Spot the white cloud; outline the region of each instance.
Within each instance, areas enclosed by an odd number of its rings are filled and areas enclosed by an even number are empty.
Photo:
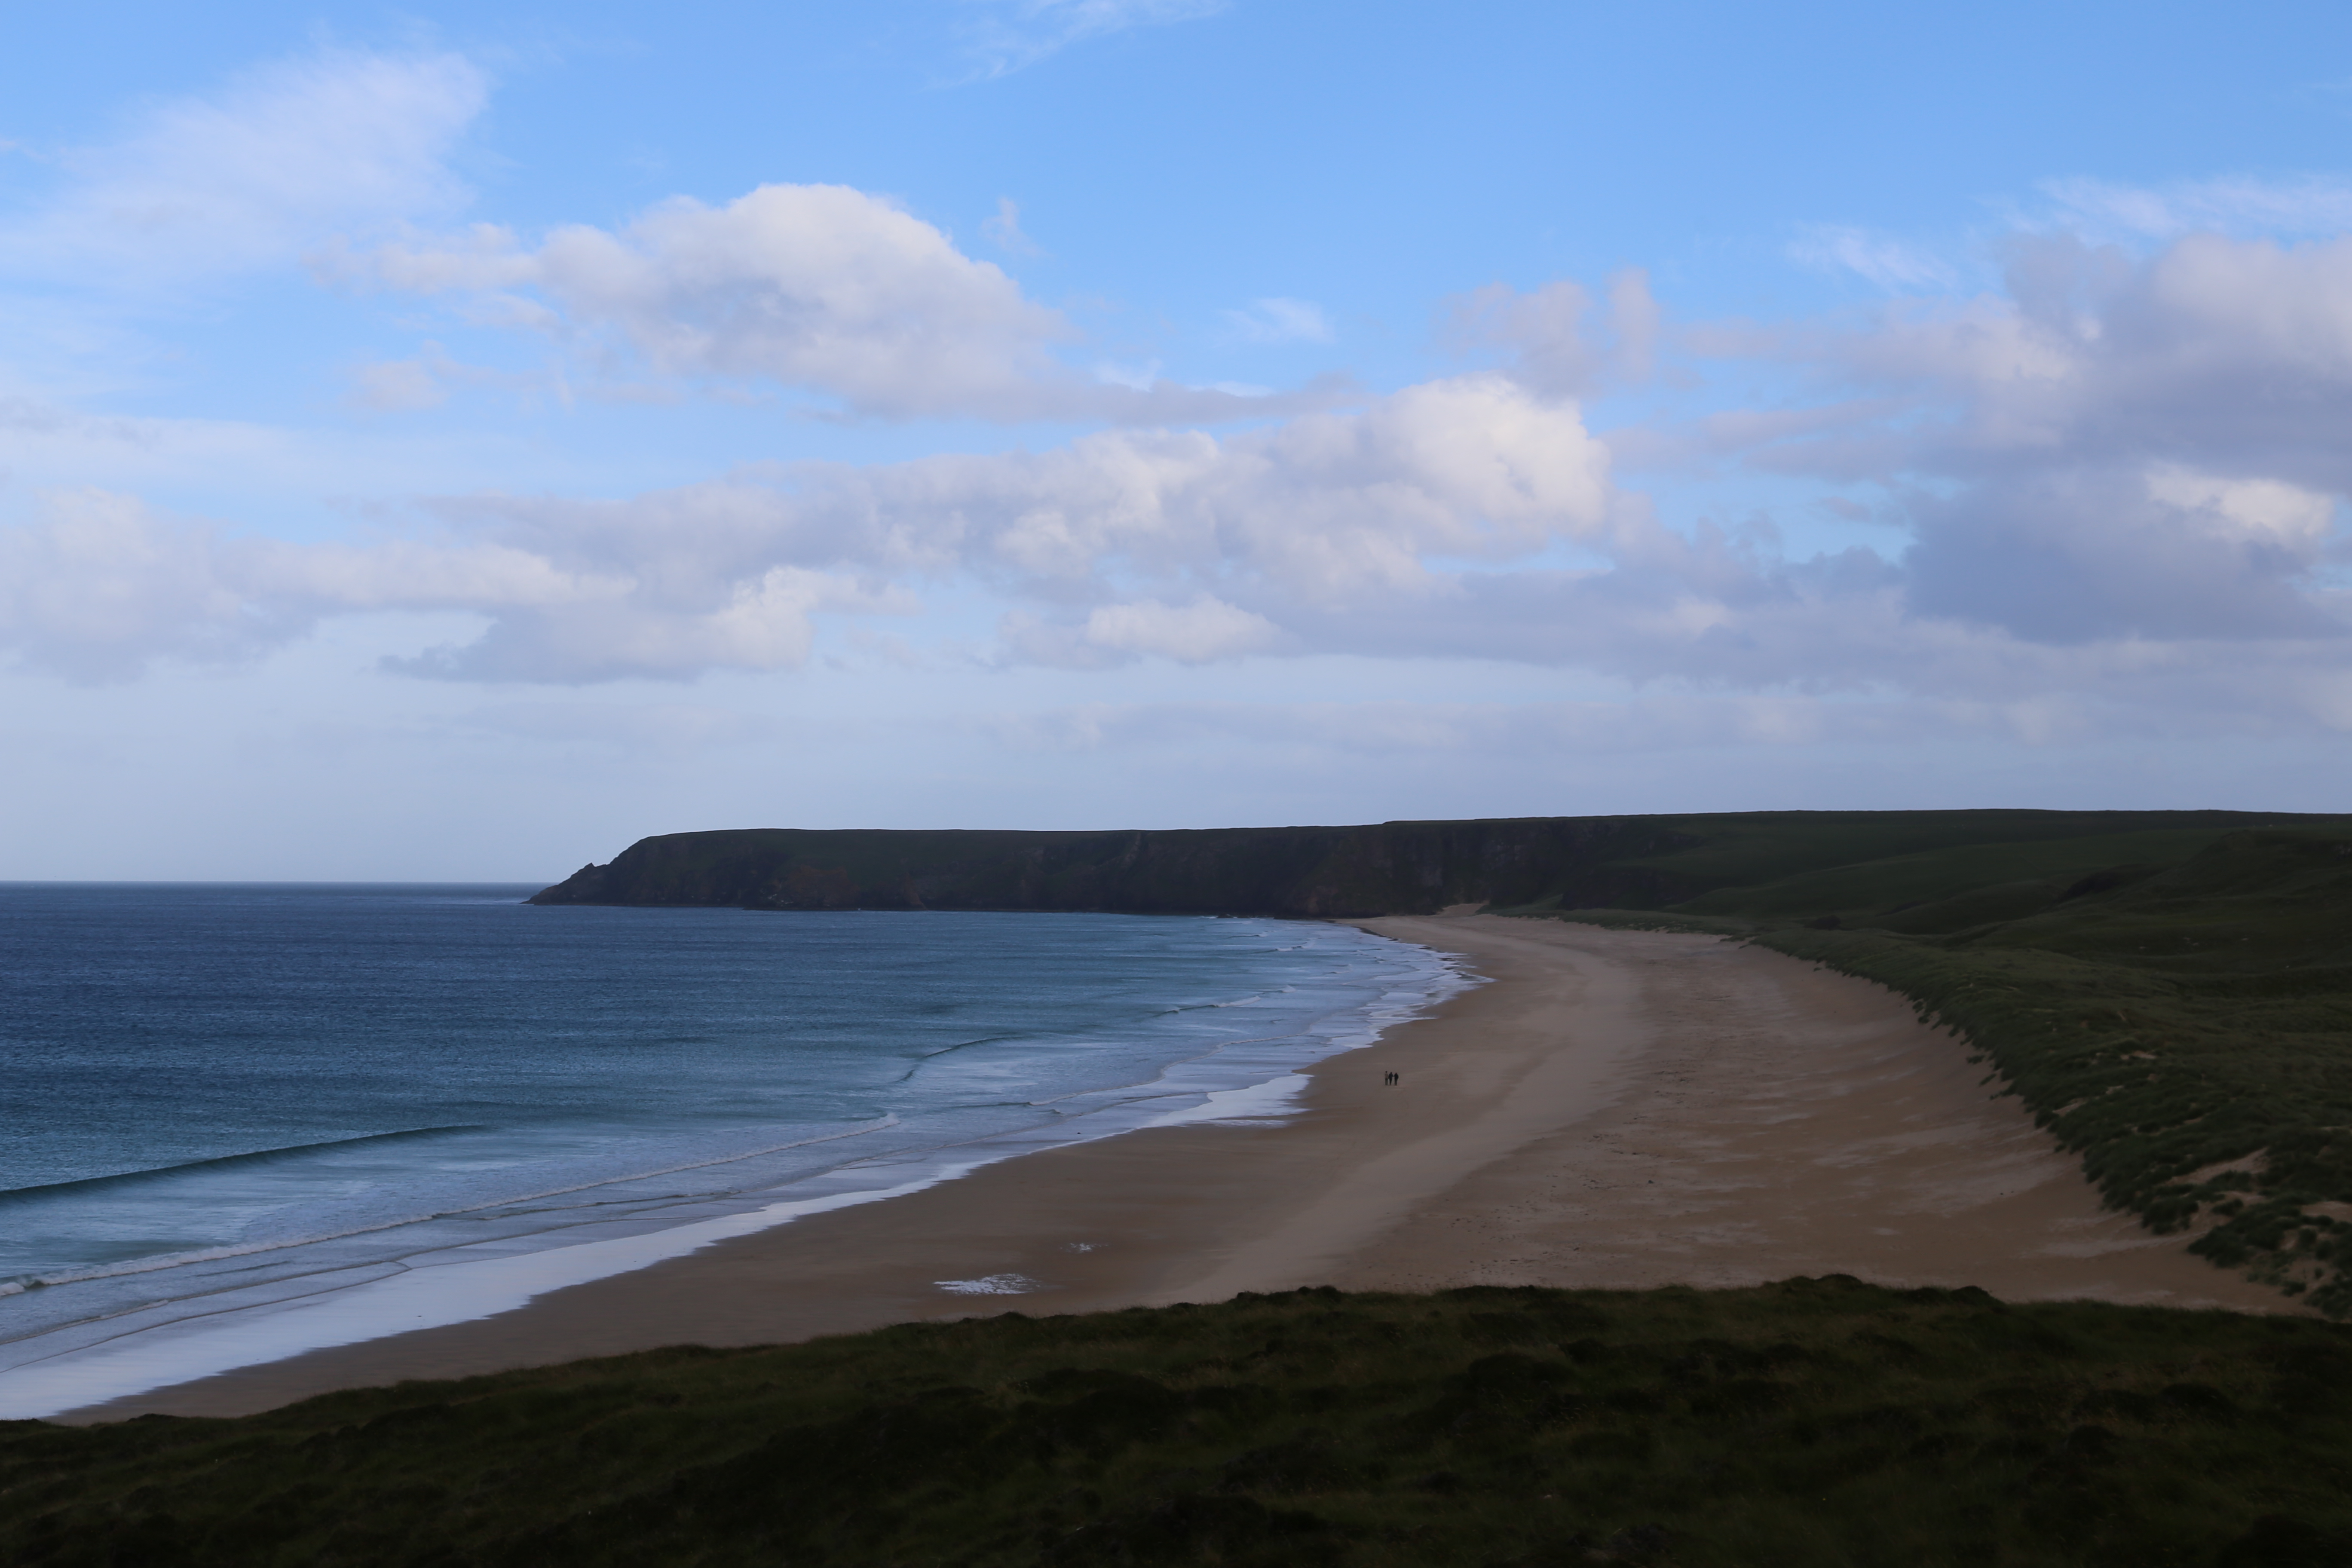
[[[154,285],[285,264],[337,231],[373,231],[401,221],[439,216],[467,194],[447,166],[448,156],[486,100],[487,81],[472,63],[452,54],[397,56],[329,48],[250,71],[214,96],[169,100],[146,112],[118,142],[63,153],[63,187],[46,204],[0,221],[0,275],[89,284]]]
[[[1952,416],[1904,437],[1906,453],[1942,465],[2049,454],[2053,461],[2168,450],[2209,467],[2285,461],[2340,478],[2347,472],[2326,432],[2341,415],[2352,388],[2352,239],[2288,246],[2194,234],[2142,260],[2063,237],[2021,242],[2011,256],[2007,297],[1897,306],[1861,330],[1799,330],[1729,349],[1813,363],[1855,389],[1892,389],[1911,399],[1906,419],[1933,405]]]
[[[332,545],[221,540],[199,527],[112,514],[80,557],[59,552],[80,534],[33,528],[2,532],[29,588],[71,604],[94,569],[128,610],[103,626],[78,626],[25,606],[4,627],[26,660],[120,675],[152,656],[236,657],[296,636],[324,616],[376,610],[475,609],[491,618],[481,639],[411,662],[416,674],[560,682],[793,668],[807,658],[818,616],[909,613],[924,584],[976,582],[1035,610],[1006,634],[1010,656],[1085,665],[1148,656],[1197,663],[1276,647],[1293,626],[1329,623],[1381,634],[1399,608],[1455,595],[1460,561],[1513,562],[1563,538],[1600,538],[1615,525],[1605,452],[1571,406],[1538,399],[1502,376],[1476,375],[1411,387],[1357,415],[1319,415],[1223,440],[1200,432],[1105,432],[1045,453],[940,457],[869,468],[808,465],[604,503],[483,496],[443,503],[446,538]]]
[[[1235,335],[1247,342],[1271,343],[1301,342],[1325,343],[1332,342],[1336,334],[1322,309],[1312,302],[1285,298],[1265,298],[1255,300],[1246,310],[1226,310],[1225,315]]]
[[[2235,479],[2201,473],[2160,462],[2147,471],[2148,499],[2165,507],[2206,518],[2212,532],[2288,552],[2306,563],[2315,560],[2325,544],[2333,521],[2336,504],[2332,498],[2276,480],[2259,479]]]
[[[1800,264],[1825,272],[1850,272],[1889,292],[1914,292],[1951,288],[1958,279],[1952,268],[1939,258],[1895,237],[1855,226],[1806,225],[1788,252]]]
[[[1660,315],[1643,272],[1628,268],[1610,279],[1607,309],[1595,320],[1591,295],[1579,284],[1562,279],[1525,293],[1496,282],[1445,301],[1440,310],[1441,337],[1459,352],[1502,351],[1516,380],[1555,396],[1590,396],[1612,380],[1640,380],[1650,374]]]
[[[1222,392],[1169,385],[1152,369],[1107,384],[1062,365],[1050,351],[1077,335],[1060,313],[1031,301],[996,265],[965,257],[941,231],[886,200],[843,185],[766,184],[719,208],[683,197],[662,203],[617,233],[583,225],[557,228],[534,247],[491,225],[461,235],[321,258],[322,273],[419,293],[464,295],[474,322],[540,331],[567,345],[584,369],[635,367],[683,383],[770,384],[838,397],[852,412],[892,418],[967,415],[1011,422],[1046,417],[1108,417],[1132,421],[1258,416],[1267,412]]]
[[[2337,434],[2352,423],[2352,239],[2290,245],[2190,234],[2140,258],[2068,237],[2026,237],[2011,249],[2006,296],[1890,306],[1863,328],[1807,326],[1718,343],[1721,352],[1789,361],[1835,394],[1832,402],[1710,417],[1694,433],[1693,456],[1737,457],[1778,474],[1878,482],[1896,498],[1881,513],[1908,524],[1911,548],[1884,567],[1895,577],[1916,647],[1930,626],[1968,626],[2043,647],[2201,645],[2217,666],[2267,658],[2212,643],[2300,645],[2303,658],[2335,663],[2352,627],[2323,580],[2339,499],[2352,492],[2352,458]]]
[[[1077,42],[1141,27],[1161,26],[1209,17],[1224,10],[1229,0],[971,0],[978,14],[967,26],[967,37],[981,76],[998,77],[1023,69]]]
[[[375,363],[358,367],[352,374],[352,402],[360,407],[377,412],[415,411],[436,407],[447,399],[448,390],[422,359]]]
[[[1189,429],[1108,429],[1045,451],[941,456],[866,468],[802,463],[609,501],[481,494],[437,502],[438,537],[325,547],[235,541],[86,498],[0,541],[16,568],[3,627],[24,659],[95,679],[155,658],[226,658],[283,641],[324,616],[377,610],[470,610],[487,629],[404,667],[441,678],[561,683],[793,668],[808,660],[827,618],[915,615],[922,594],[983,595],[1005,613],[992,660],[1083,668],[1318,654],[1500,660],[1747,693],[1743,733],[1757,741],[1838,734],[1840,699],[1909,694],[2034,743],[2162,712],[2285,729],[2339,723],[2352,677],[2352,626],[2328,577],[2352,464],[2352,241],[2288,247],[2194,235],[2140,259],[2059,239],[2027,242],[2012,258],[2007,295],[1888,305],[1868,318],[1674,340],[1783,362],[1822,401],[1718,414],[1652,437],[1652,453],[1870,485],[1902,544],[1790,561],[1767,530],[1669,529],[1612,480],[1611,454],[1565,393],[1636,373],[1658,335],[1657,310],[1637,278],[1620,279],[1603,314],[1573,285],[1474,294],[1454,313],[1462,336],[1509,367],[1408,386],[1352,413],[1314,412],[1226,437]],[[708,248],[629,232],[586,247],[673,279]],[[552,243],[440,252],[434,267],[541,267]],[[976,266],[916,235],[952,281]]]
[[[1144,657],[1157,657],[1185,664],[1213,663],[1265,650],[1281,641],[1281,630],[1268,618],[1206,595],[1181,606],[1146,599],[1096,607],[1076,626],[1053,624],[1025,613],[1009,616],[1003,637],[1010,651],[1024,661],[1080,668],[1101,668]]]
[[[537,290],[554,309],[535,321],[552,330],[597,335],[667,376],[761,380],[834,392],[857,409],[898,416],[970,410],[1014,397],[1027,415],[1036,383],[1053,373],[1045,345],[1073,335],[1058,314],[1030,302],[996,266],[964,258],[939,230],[879,199],[841,185],[765,185],[720,208],[681,197],[657,206],[618,234],[582,225],[557,229],[534,249],[497,230],[479,230],[462,245],[387,247],[370,258],[374,275],[391,287],[423,292]]]
[[[829,574],[776,565],[756,575],[717,585],[717,592],[636,576],[611,579],[604,592],[575,595],[550,605],[504,605],[485,637],[471,644],[436,648],[393,667],[435,678],[569,684],[625,678],[681,679],[717,669],[767,671],[799,668],[807,659],[814,637],[814,616],[826,611],[883,613],[912,607],[909,600]]]
[[[982,224],[982,234],[1007,254],[1026,257],[1043,256],[1045,252],[1022,228],[1019,205],[1009,197],[1000,197],[995,213]]]
[[[154,658],[169,656],[202,662],[241,658],[283,636],[287,628],[241,592],[226,552],[210,531],[172,526],[153,517],[138,500],[94,489],[49,496],[37,522],[0,531],[0,646],[12,647],[29,666],[85,682],[124,679]]]
[[[2285,181],[2242,177],[2181,182],[2155,186],[2136,186],[2078,177],[2043,182],[2040,188],[2056,209],[2053,214],[2019,214],[2026,226],[2101,237],[2170,240],[2196,231],[2240,237],[2330,237],[2352,230],[2352,184],[2338,176],[2314,175]]]

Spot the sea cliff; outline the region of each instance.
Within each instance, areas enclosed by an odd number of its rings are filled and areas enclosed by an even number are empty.
[[[1748,885],[1827,866],[1958,847],[2164,831],[2219,832],[2287,820],[2273,814],[2216,812],[1787,812],[1405,821],[1367,826],[1055,832],[743,829],[672,834],[641,839],[604,866],[591,865],[532,898],[531,903],[738,907],[768,910],[920,909],[1257,914],[1315,917],[1429,913],[1454,904],[1662,909],[1718,888]]]

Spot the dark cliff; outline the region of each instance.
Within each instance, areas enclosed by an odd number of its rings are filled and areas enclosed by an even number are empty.
[[[1957,812],[1785,813],[1526,818],[1392,823],[1351,826],[1061,832],[744,829],[667,835],[640,840],[605,866],[590,866],[530,900],[543,905],[729,906],[766,910],[910,909],[1266,914],[1317,917],[1428,912],[1460,903],[1654,909],[1721,887],[1754,883],[1823,866],[1960,846],[2282,821],[2276,815],[2211,812],[2074,813],[2001,810]]]

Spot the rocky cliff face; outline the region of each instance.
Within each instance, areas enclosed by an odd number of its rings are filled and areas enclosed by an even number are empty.
[[[714,905],[777,910],[842,909],[1036,910],[1331,916],[1430,912],[1454,903],[1519,903],[1559,894],[1573,904],[1650,905],[1685,893],[1678,878],[1625,861],[1667,853],[1700,841],[1662,817],[1565,817],[1303,827],[1069,833],[756,829],[669,835],[640,840],[605,867],[590,866],[530,900],[541,904]]]

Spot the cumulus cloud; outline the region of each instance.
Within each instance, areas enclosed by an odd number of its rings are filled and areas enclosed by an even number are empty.
[[[2352,240],[2292,245],[2197,233],[2142,258],[2064,237],[2021,240],[2011,256],[2005,296],[1892,307],[1862,327],[1803,328],[1737,345],[1733,352],[1797,363],[1842,395],[1832,403],[1704,420],[1696,444],[1780,474],[1885,484],[1912,542],[1898,562],[1916,616],[1989,625],[2028,642],[2055,644],[2117,638],[2190,639],[2334,638],[2343,633],[2342,607],[2324,583],[2338,500],[2352,490],[2352,457],[2337,435],[2352,416]]]
[[[659,205],[618,234],[583,225],[559,228],[532,248],[501,229],[478,228],[463,246],[399,245],[369,258],[372,274],[389,287],[420,292],[466,291],[497,295],[530,289],[554,310],[518,309],[515,319],[600,338],[667,376],[765,380],[832,391],[860,409],[898,416],[961,410],[1024,393],[1052,368],[1045,345],[1072,334],[1058,314],[1027,301],[1001,268],[963,257],[939,230],[880,199],[842,185],[765,185],[719,208],[682,197]]]
[[[870,468],[806,464],[606,503],[483,495],[441,503],[445,538],[328,546],[222,540],[194,525],[118,518],[89,551],[118,598],[159,595],[150,625],[98,626],[71,637],[27,609],[0,626],[26,658],[55,662],[58,648],[84,647],[87,673],[119,673],[152,656],[234,657],[297,635],[322,615],[377,609],[473,609],[490,618],[480,639],[412,660],[411,672],[448,678],[561,682],[793,668],[807,658],[818,616],[908,613],[925,584],[979,582],[1027,608],[1006,624],[1005,657],[1085,667],[1152,657],[1192,664],[1279,648],[1292,622],[1365,620],[1458,595],[1460,563],[1509,563],[1565,540],[1601,539],[1618,523],[1604,452],[1573,406],[1544,399],[1500,375],[1478,374],[1410,387],[1356,415],[1323,414],[1223,439],[1199,431],[1105,432],[1044,453],[940,457]],[[0,532],[66,603],[83,592],[61,567],[78,526]]]
[[[1223,439],[1201,432],[1104,432],[1047,452],[934,458],[868,468],[808,464],[608,503],[478,496],[444,507],[453,525],[574,574],[622,571],[639,585],[631,603],[702,617],[725,596],[778,569],[829,573],[865,584],[978,582],[1029,606],[1006,623],[1006,657],[1086,668],[1150,657],[1196,663],[1276,647],[1287,616],[1349,614],[1454,593],[1454,575],[1433,560],[1511,562],[1564,539],[1605,534],[1613,521],[1606,455],[1572,406],[1540,400],[1502,376],[1478,375],[1411,387],[1354,415],[1321,415]],[[505,639],[528,640],[547,671],[667,673],[679,666],[593,664],[541,620],[502,620],[474,670],[517,669]]]
[[[204,522],[158,514],[133,498],[89,489],[51,495],[35,521],[0,530],[0,645],[22,666],[90,683],[129,679],[160,658],[209,665],[244,663],[303,636],[328,616],[390,610],[477,610],[491,619],[488,633],[467,647],[436,649],[399,666],[419,676],[572,683],[619,676],[688,676],[719,668],[767,670],[797,667],[806,658],[817,611],[904,609],[903,597],[822,573],[780,565],[743,579],[707,583],[667,581],[605,564],[565,563],[487,539],[307,546],[261,538],[231,538]]]
[[[856,413],[893,418],[954,415],[1013,421],[1049,417],[1105,417],[1138,421],[1258,416],[1269,411],[1225,392],[1169,385],[1152,374],[1133,384],[1108,384],[1064,366],[1051,351],[1078,335],[1062,314],[1031,301],[998,266],[965,256],[942,231],[879,196],[840,185],[767,184],[719,207],[680,197],[657,205],[616,233],[590,226],[560,226],[534,246],[499,226],[482,225],[459,237],[402,242],[320,258],[322,274],[405,291],[464,296],[475,321],[547,333],[591,364],[639,368],[686,383],[763,384],[830,395]]]
[[[26,665],[83,681],[119,679],[136,673],[152,658],[173,656],[203,662],[242,658],[281,638],[294,629],[240,591],[236,563],[208,530],[170,526],[135,500],[95,489],[51,495],[35,522],[0,531],[0,643],[14,649]]]
[[[333,234],[443,216],[467,195],[448,166],[449,154],[485,101],[488,82],[475,65],[454,54],[391,55],[328,48],[251,70],[217,94],[169,100],[149,110],[113,142],[61,153],[61,188],[45,203],[0,223],[0,273],[30,279],[143,285],[200,279],[242,269],[285,264]]]
[[[1099,606],[1076,624],[1049,622],[1024,612],[1007,616],[1003,640],[1010,653],[1024,661],[1078,668],[1101,668],[1154,656],[1184,664],[1205,664],[1266,650],[1281,642],[1281,630],[1268,618],[1206,595],[1188,604],[1171,605],[1152,598]]]
[[[1588,397],[1615,380],[1640,380],[1649,375],[1661,317],[1643,271],[1628,268],[1610,279],[1605,310],[1596,314],[1590,292],[1572,280],[1557,280],[1524,293],[1497,282],[1448,300],[1440,311],[1441,337],[1459,353],[1501,352],[1515,380],[1554,396]]]
[[[829,617],[914,615],[935,590],[991,595],[1004,611],[992,658],[1078,668],[1320,654],[1507,660],[1734,695],[1750,737],[1829,735],[1889,694],[2034,742],[2130,725],[2133,715],[2202,713],[2213,726],[2352,727],[2352,639],[2335,578],[2352,462],[2338,435],[2352,418],[2352,241],[2278,245],[2195,234],[2143,257],[2047,237],[2020,243],[2002,293],[1768,329],[1666,328],[1638,276],[1618,279],[1602,306],[1573,285],[1480,290],[1449,313],[1459,340],[1499,366],[1409,386],[1351,411],[1307,412],[1240,433],[1114,427],[1045,450],[748,468],[715,481],[607,500],[483,494],[435,502],[435,537],[325,547],[236,541],[85,496],[0,539],[13,569],[0,629],[26,659],[97,679],[155,658],[244,658],[330,616],[381,608],[473,610],[487,629],[404,668],[442,679],[564,683],[798,667]],[[1793,560],[1768,527],[1672,526],[1617,479],[1612,452],[1871,487],[1883,543]],[[1604,442],[1589,429],[1576,395],[1642,374],[1660,351],[1689,366],[1732,354],[1792,368],[1800,396]],[[677,213],[691,243],[649,228],[582,242],[622,284],[558,285],[546,247],[486,243],[467,265],[509,287],[516,268],[565,311],[671,288],[709,223],[733,235],[729,208]],[[1020,323],[1018,300],[910,219],[838,191],[825,200]],[[649,341],[646,355],[814,354],[784,329],[772,343]]]
[[[2339,426],[2352,387],[2352,239],[2289,246],[2195,234],[2143,258],[2067,237],[2021,239],[2011,252],[2006,295],[1894,307],[1861,327],[1798,328],[1727,350],[1809,364],[1843,391],[1895,398],[1895,403],[1855,402],[1852,415],[1812,425],[1778,445],[1773,458],[1790,472],[1861,466],[1881,475],[1910,468],[1959,474],[2167,458],[2217,471],[2263,473],[2339,492],[2352,473],[2346,452],[2326,433]]]

